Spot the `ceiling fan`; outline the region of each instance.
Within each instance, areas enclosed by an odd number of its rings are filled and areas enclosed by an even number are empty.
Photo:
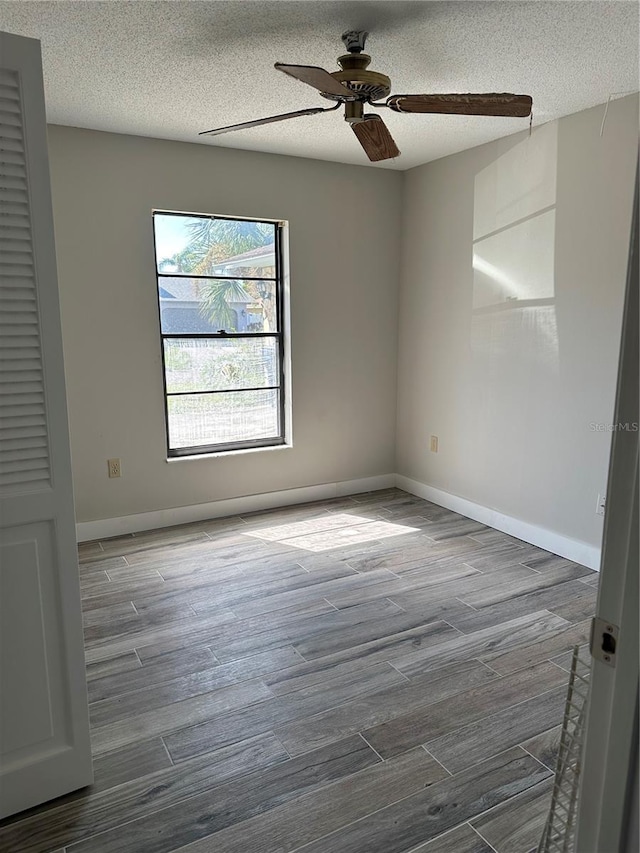
[[[367,69],[372,58],[363,52],[368,33],[364,31],[347,31],[341,36],[348,52],[337,59],[341,70],[331,73],[319,67],[276,63],[275,68],[316,89],[322,97],[337,102],[331,107],[313,107],[205,131],[199,134],[213,136],[281,121],[292,118],[333,111],[344,105],[345,117],[370,160],[375,162],[397,157],[400,152],[382,118],[374,113],[365,113],[365,106],[390,109],[397,113],[433,113],[486,116],[526,117],[531,114],[532,100],[530,96],[505,93],[467,94],[425,94],[391,95],[391,80],[387,75]]]

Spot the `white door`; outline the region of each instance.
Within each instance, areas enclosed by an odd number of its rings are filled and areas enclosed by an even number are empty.
[[[639,656],[638,644],[639,554],[638,494],[639,432],[639,244],[638,185],[636,181],[633,223],[614,422],[618,426],[613,435],[607,494],[600,583],[596,612],[604,625],[593,636],[593,650],[603,649],[603,636],[607,648],[616,652],[592,663],[590,702],[587,722],[578,818],[576,850],[580,853],[620,853],[627,850],[636,852],[638,805],[637,781]],[[610,626],[617,635],[615,648],[605,634]]]
[[[40,45],[36,40],[0,33],[0,818],[91,783],[92,777],[70,456],[48,162]]]

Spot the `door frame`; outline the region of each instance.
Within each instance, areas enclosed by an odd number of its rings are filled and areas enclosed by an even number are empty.
[[[596,612],[597,616],[619,627],[615,668],[597,660],[592,660],[590,702],[586,726],[575,851],[582,853],[620,853],[627,849],[637,831],[637,780],[639,656],[638,647],[638,581],[639,551],[638,495],[639,347],[639,313],[638,208],[639,188],[637,172],[634,202],[614,420],[615,425],[628,424],[627,428],[615,427],[612,439],[601,563],[601,573]]]

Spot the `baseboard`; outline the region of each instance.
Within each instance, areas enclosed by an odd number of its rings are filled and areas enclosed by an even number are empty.
[[[187,523],[310,502],[383,489],[395,486],[396,478],[395,473],[359,479],[245,496],[193,505],[86,522],[76,523],[77,542],[84,542]]]
[[[396,487],[451,510],[541,548],[595,570],[600,571],[600,549],[587,543],[567,537],[561,534],[501,513],[468,500],[401,475],[396,475]]]
[[[194,505],[79,523],[76,525],[77,541],[83,542],[194,522],[327,499],[383,489],[395,486],[405,491],[461,514],[534,545],[598,571],[600,567],[600,549],[589,544],[504,514],[402,475],[388,474],[366,478],[244,496]]]

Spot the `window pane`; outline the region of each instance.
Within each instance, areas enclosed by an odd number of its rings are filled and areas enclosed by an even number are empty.
[[[218,394],[173,396],[168,397],[169,442],[172,449],[222,444],[279,437],[279,392],[274,390],[227,392]]]
[[[246,339],[164,339],[167,393],[177,393],[262,387],[279,385],[278,339],[258,337]]]
[[[167,214],[154,214],[154,222],[158,271],[167,273],[174,272],[214,276],[219,275],[244,277],[248,276],[274,278],[275,274],[275,238],[276,228],[275,224],[227,219],[215,219]]]
[[[163,334],[213,334],[223,329],[229,332],[277,332],[276,282],[220,279],[192,279],[160,276],[158,280],[161,324]]]

